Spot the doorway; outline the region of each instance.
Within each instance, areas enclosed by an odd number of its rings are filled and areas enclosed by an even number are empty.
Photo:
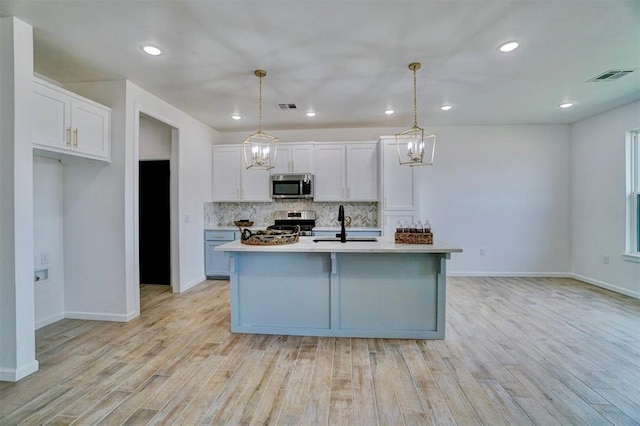
[[[165,160],[147,161],[139,161],[139,256],[140,284],[156,284],[171,285],[171,265],[170,208],[170,160]]]

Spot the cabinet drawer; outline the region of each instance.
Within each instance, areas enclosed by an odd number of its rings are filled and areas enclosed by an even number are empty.
[[[232,241],[236,239],[236,231],[228,230],[222,230],[218,231],[205,231],[205,241],[211,241],[213,240],[218,241],[222,240],[223,241]]]

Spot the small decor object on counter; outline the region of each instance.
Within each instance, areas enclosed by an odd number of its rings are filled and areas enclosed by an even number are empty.
[[[252,245],[277,245],[298,243],[300,233],[300,227],[298,224],[294,232],[289,231],[269,230],[252,232],[248,229],[242,229],[241,240],[239,241],[243,244]]]
[[[236,220],[238,221],[234,221],[234,224],[239,227],[249,227],[253,226],[254,222],[253,221],[245,220]]]
[[[433,244],[433,235],[431,231],[431,226],[428,220],[424,225],[419,221],[418,224],[413,223],[409,224],[408,220],[403,227],[399,221],[394,237],[395,244]]]

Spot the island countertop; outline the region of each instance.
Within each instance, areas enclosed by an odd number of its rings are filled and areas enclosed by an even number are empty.
[[[338,241],[334,242],[323,241],[321,242],[314,242],[314,237],[300,237],[298,243],[277,245],[249,245],[243,244],[238,240],[223,244],[215,248],[216,251],[235,252],[259,252],[282,253],[310,252],[317,253],[414,253],[443,254],[458,253],[463,251],[462,249],[439,241],[434,241],[434,244],[397,244],[392,240],[386,240],[379,236],[375,242],[353,241],[342,243]]]

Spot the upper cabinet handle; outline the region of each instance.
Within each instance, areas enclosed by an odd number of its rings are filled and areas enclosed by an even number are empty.
[[[78,148],[78,130],[76,127],[74,130],[74,147]]]
[[[66,143],[68,147],[71,147],[71,127],[67,127],[67,138]]]

